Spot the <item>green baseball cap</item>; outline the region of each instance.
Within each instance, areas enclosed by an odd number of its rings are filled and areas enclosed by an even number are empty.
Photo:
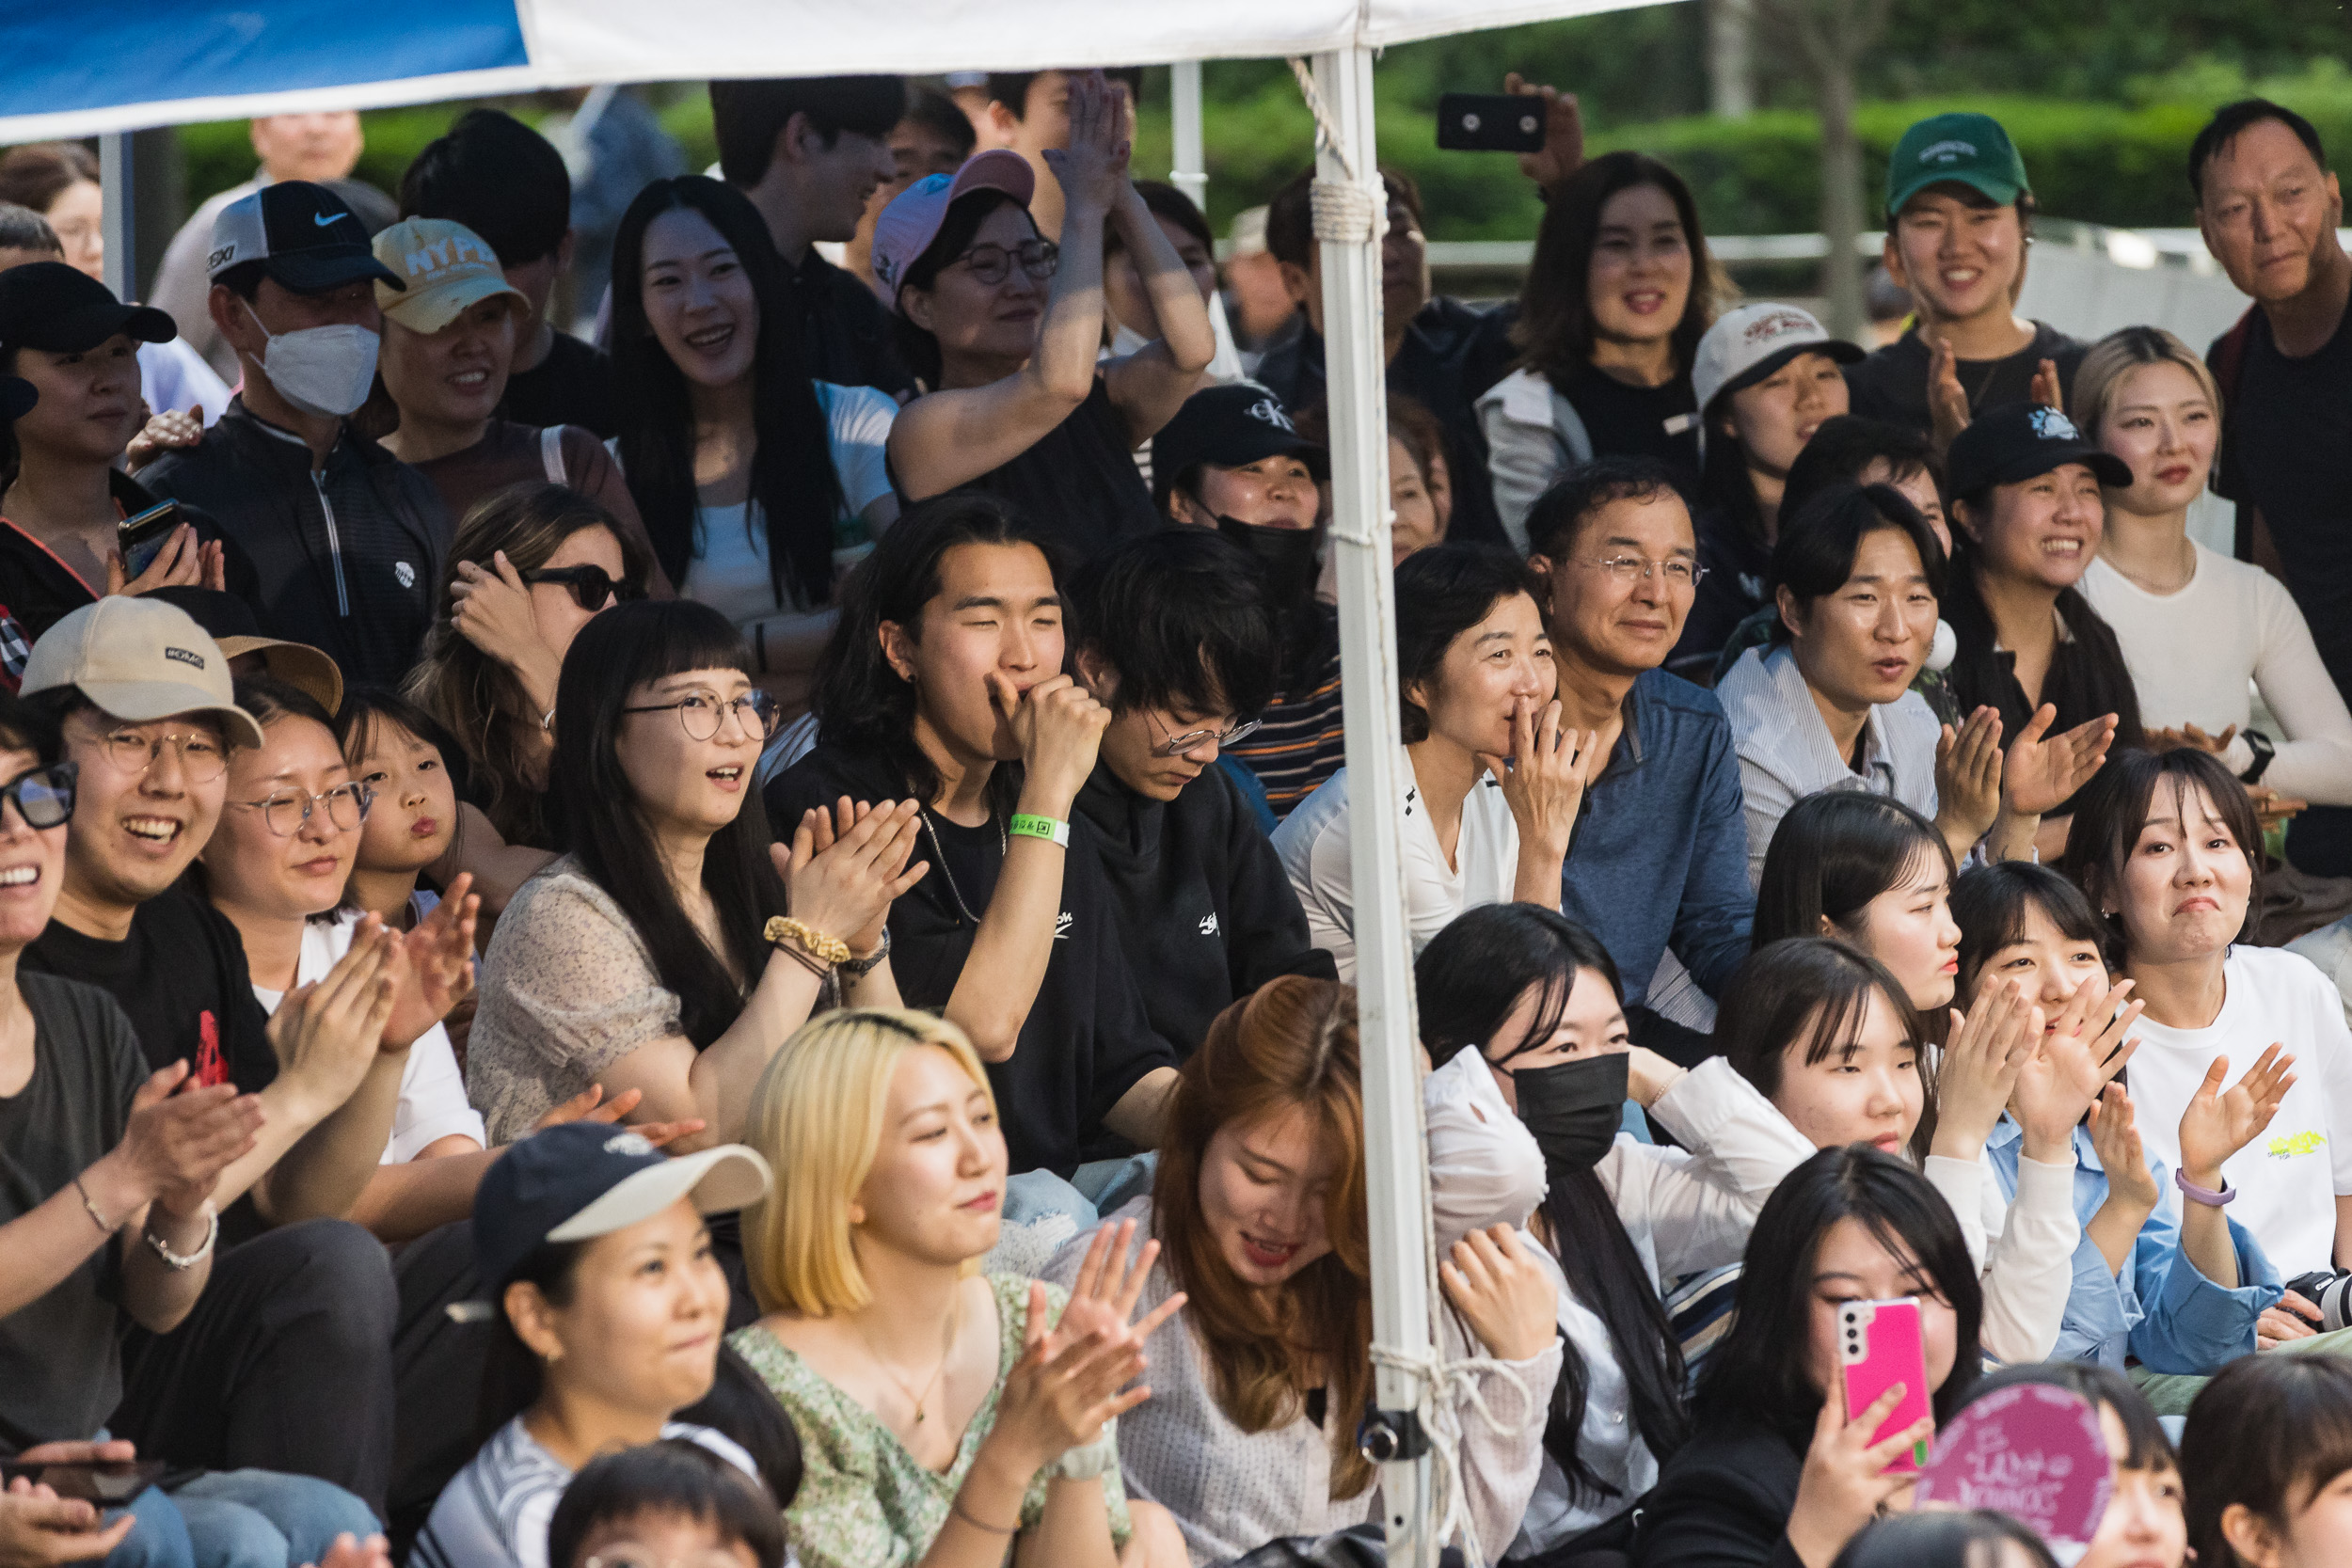
[[[1937,182],[1955,182],[1973,187],[1997,204],[2010,204],[2029,186],[2022,159],[2005,130],[1994,119],[1979,113],[1958,112],[1935,116],[1913,124],[1900,137],[1889,159],[1885,207],[1890,220],[1919,190]]]

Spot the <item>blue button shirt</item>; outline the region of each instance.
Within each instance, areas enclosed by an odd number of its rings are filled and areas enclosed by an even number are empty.
[[[2052,1359],[2090,1362],[2122,1370],[2128,1354],[2154,1373],[2210,1374],[2230,1360],[2256,1351],[2256,1320],[2283,1294],[2283,1281],[2250,1232],[2233,1220],[2229,1223],[2241,1286],[2226,1290],[2207,1278],[2179,1248],[2178,1199],[2169,1167],[2156,1158],[2148,1160],[2161,1196],[2120,1270],[2111,1271],[2087,1228],[2108,1194],[2108,1180],[2087,1127],[2074,1130],[2075,1163],[2074,1208],[2085,1230],[2074,1258],[2074,1279]],[[2006,1198],[2015,1197],[2023,1130],[2005,1114],[1986,1145]]]
[[[1562,912],[1599,936],[1620,971],[1629,1006],[1642,1002],[1662,955],[1670,948],[1705,991],[1715,995],[1749,950],[1754,900],[1749,883],[1740,780],[1729,722],[1714,694],[1659,669],[1637,676],[1624,705],[1625,725],[1606,770],[1587,788],[1564,867]]]

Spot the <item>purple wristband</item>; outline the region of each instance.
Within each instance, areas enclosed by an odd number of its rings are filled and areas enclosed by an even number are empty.
[[[2175,1170],[2175,1184],[2186,1198],[2201,1205],[2217,1208],[2222,1207],[2234,1200],[2237,1195],[2236,1189],[2227,1186],[2217,1192],[2188,1181],[2184,1171]]]

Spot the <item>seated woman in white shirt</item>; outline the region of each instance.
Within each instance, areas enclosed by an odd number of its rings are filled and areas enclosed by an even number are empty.
[[[325,712],[309,695],[263,677],[238,682],[238,703],[262,725],[263,745],[231,751],[222,818],[198,861],[207,896],[242,935],[255,992],[265,1009],[274,1013],[289,990],[321,980],[350,947],[364,912],[340,908],[372,797],[368,787],[353,780]],[[453,968],[445,974],[420,974],[431,984],[407,987],[386,1032],[386,1064],[398,1059],[397,1075],[372,1073],[358,1093],[397,1092],[389,1142],[350,1217],[389,1243],[405,1241],[468,1214],[485,1160],[467,1160],[443,1167],[449,1157],[482,1155],[488,1142],[482,1117],[473,1109],[440,1017],[471,990],[473,923],[480,903],[461,875],[444,904],[402,939],[418,958],[445,951]]]
[[[1559,906],[1563,862],[1597,748],[1597,735],[1563,732],[1550,644],[1532,576],[1518,559],[1500,547],[1457,544],[1420,550],[1396,568],[1397,642],[1405,747],[1397,780],[1406,834],[1405,888],[1409,929],[1417,950],[1467,909],[1507,900]],[[1343,980],[1352,980],[1355,962],[1347,769],[1342,768],[1286,817],[1273,841],[1305,910],[1314,944],[1332,952]]]
[[[2058,1339],[2081,1230],[2072,1206],[2074,1128],[2111,1076],[2132,1010],[2093,1037],[2089,1027],[2094,999],[2089,987],[2044,1034],[2044,1019],[2011,982],[1980,1002],[1943,1049],[1932,1086],[1931,1136],[1919,1136],[1931,1093],[1916,1014],[1899,981],[1874,958],[1841,941],[1792,937],[1758,950],[1736,973],[1722,997],[1723,1053],[1818,1148],[1863,1143],[1909,1159],[1946,1197],[1981,1271],[1985,1294],[1984,1346],[2005,1362],[2044,1359]],[[1983,1147],[2006,1105],[2026,1133],[2015,1201],[2004,1202]]]
[[[1414,966],[1422,1038],[1437,1069],[1424,1081],[1429,1152],[1439,1245],[1481,1224],[1527,1225],[1522,1243],[1553,1282],[1564,1361],[1545,1425],[1542,1473],[1509,1557],[1564,1563],[1624,1541],[1632,1527],[1628,1512],[1689,1433],[1683,1357],[1660,1295],[1661,1279],[1738,1263],[1756,1215],[1780,1179],[1813,1154],[1815,1148],[1719,1056],[1688,1072],[1629,1041],[1617,971],[1598,939],[1556,912],[1522,903],[1472,910],[1438,935]],[[1629,1092],[1677,1138],[1678,1149],[1643,1143],[1618,1131]]]
[[[885,393],[812,381],[801,356],[788,284],[758,213],[742,194],[717,181],[691,174],[651,183],[634,198],[615,232],[612,275],[612,336],[619,456],[660,562],[683,595],[720,609],[752,646],[755,678],[794,715],[806,706],[810,674],[834,624],[833,583],[896,518],[898,505],[882,465],[882,443],[897,409]]]
[[[2244,945],[2257,890],[2261,836],[2252,805],[2225,763],[2200,750],[2178,749],[2158,754],[2129,750],[2115,756],[2081,798],[2060,869],[2084,889],[2107,922],[2123,970],[2146,1010],[2130,1082],[2148,1151],[2181,1169],[2178,1123],[2217,1059],[2249,1066],[2276,1044],[2296,1056],[2296,1078],[2264,1136],[2220,1163],[2236,1221],[2251,1231],[2287,1279],[2352,1263],[2352,1041],[2335,986],[2297,953]]]
[[[2152,744],[2187,744],[2216,752],[2237,778],[2317,805],[2352,806],[2352,712],[2320,659],[2306,620],[2284,586],[2267,571],[2204,547],[2187,536],[2188,508],[2207,488],[2222,420],[2218,388],[2201,358],[2169,331],[2141,325],[2112,333],[2089,351],[2073,382],[2073,417],[2088,436],[2132,467],[2129,487],[2105,487],[2105,531],[2098,553],[2080,579],[2079,589],[2116,632]],[[2274,737],[2251,731],[2249,686],[2258,689],[2282,732]]]
[[[1965,856],[1992,827],[2001,807],[1997,715],[1982,708],[1963,735],[1943,724],[1912,685],[1932,651],[1947,563],[1937,537],[1909,500],[1893,486],[1838,483],[1814,497],[1782,528],[1772,552],[1769,580],[1780,614],[1767,645],[1742,655],[1717,687],[1740,757],[1752,881],[1760,881],[1768,847],[1783,816],[1799,798],[1826,790],[1857,790],[1890,797],[1934,819],[1955,860]]]
[[[1356,991],[1333,982],[1284,975],[1224,1010],[1170,1094],[1153,1191],[1102,1219],[1106,1227],[1133,1224],[1157,1244],[1134,1309],[1147,1312],[1181,1290],[1184,1307],[1148,1338],[1150,1401],[1120,1417],[1117,1443],[1129,1497],[1152,1499],[1173,1513],[1197,1563],[1235,1558],[1279,1537],[1328,1534],[1376,1517],[1375,1471],[1359,1449],[1355,1430],[1372,1390],[1370,1269]],[[1449,1359],[1483,1351],[1509,1370],[1471,1372],[1500,1426],[1476,1418],[1457,1394],[1467,1510],[1486,1561],[1499,1560],[1518,1530],[1536,1481],[1543,1426],[1534,1411],[1549,1403],[1560,1363],[1553,1282],[1509,1230],[1501,1227],[1466,1238],[1443,1275]],[[1047,1279],[1075,1282],[1094,1249],[1092,1232],[1067,1243],[1047,1267]]]

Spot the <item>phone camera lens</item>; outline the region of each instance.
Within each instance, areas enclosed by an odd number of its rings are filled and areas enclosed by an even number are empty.
[[[1482,121],[1482,117],[1474,112],[1469,112],[1464,115],[1462,122],[1464,130],[1470,133],[1474,133],[1481,129]]]

